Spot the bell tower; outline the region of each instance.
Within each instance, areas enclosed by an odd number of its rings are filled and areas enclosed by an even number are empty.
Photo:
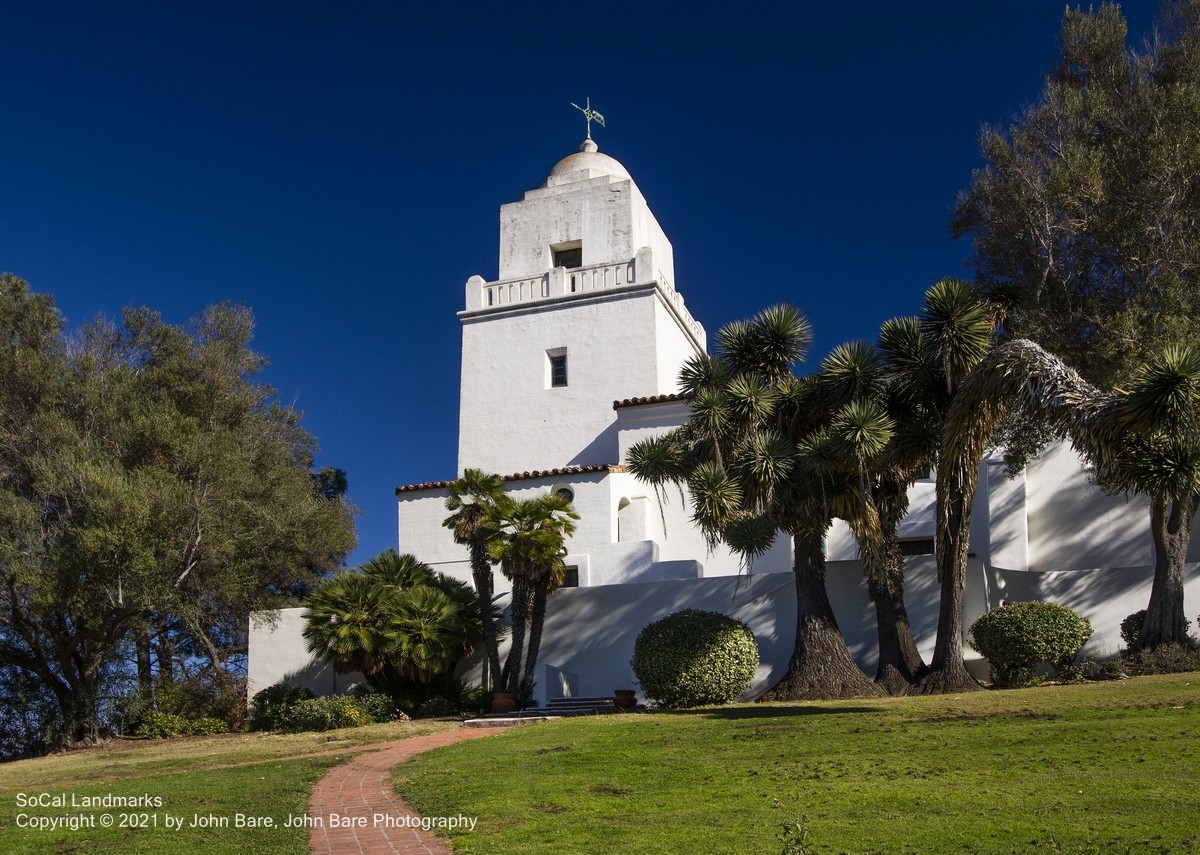
[[[519,201],[501,205],[498,278],[492,282],[475,275],[466,282],[465,309],[458,314],[463,328],[458,471],[471,467],[502,474],[619,462],[613,401],[676,392],[679,369],[690,356],[705,351],[705,331],[689,314],[674,284],[673,249],[626,168],[599,150],[590,132],[579,151],[557,162],[541,187],[526,192]]]

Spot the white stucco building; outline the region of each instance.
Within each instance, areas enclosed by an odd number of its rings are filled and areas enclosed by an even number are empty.
[[[500,208],[500,255],[496,280],[474,276],[467,280],[463,312],[458,471],[437,482],[398,486],[398,551],[411,553],[440,571],[470,582],[468,555],[444,527],[446,484],[468,467],[501,474],[517,498],[568,490],[580,518],[569,552],[570,582],[550,599],[537,693],[541,700],[563,694],[603,694],[634,684],[629,662],[636,633],[648,622],[685,606],[722,611],[746,621],[758,637],[763,662],[750,694],[762,691],[784,672],[794,641],[795,603],[790,544],[784,537],[750,569],[724,547],[709,551],[677,489],[666,491],[663,501],[621,466],[632,443],[679,425],[687,417],[687,405],[676,396],[678,371],[689,357],[706,349],[706,332],[690,315],[675,284],[672,246],[627,170],[588,139],[578,152],[557,162],[542,185]],[[1070,606],[1091,620],[1096,632],[1085,651],[1105,655],[1119,649],[1119,620],[1148,602],[1153,556],[1146,499],[1104,495],[1091,484],[1073,451],[1059,444],[1031,463],[1022,477],[1008,479],[999,460],[985,461],[973,510],[971,557],[963,627],[1003,600],[1045,599]],[[931,555],[935,515],[933,482],[915,484],[901,534],[912,552],[905,597],[922,652],[928,660],[935,639],[939,592]],[[861,665],[873,674],[876,630],[853,540],[844,524],[836,523],[826,539],[830,596],[848,644]],[[301,610],[289,610],[275,629],[251,622],[250,694],[284,678],[336,691],[332,675],[308,662],[298,631]],[[1200,611],[1200,571],[1192,564],[1187,583],[1187,614]],[[497,572],[497,591],[508,589]]]

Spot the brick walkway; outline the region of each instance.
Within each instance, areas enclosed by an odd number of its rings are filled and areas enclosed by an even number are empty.
[[[419,819],[419,815],[395,795],[389,775],[392,767],[416,754],[463,740],[489,735],[499,730],[490,728],[462,728],[398,741],[389,747],[363,755],[334,768],[316,785],[310,798],[308,814],[314,823],[310,830],[310,847],[313,855],[346,855],[351,852],[367,855],[451,855],[451,849],[433,833],[394,824],[407,818]],[[331,827],[330,815],[355,818],[356,826]],[[387,818],[383,823],[376,823],[374,814],[382,814]]]

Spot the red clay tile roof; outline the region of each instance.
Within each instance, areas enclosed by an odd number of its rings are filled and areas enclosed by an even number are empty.
[[[502,476],[503,481],[520,481],[553,476],[585,474],[601,472],[622,473],[627,471],[625,467],[613,464],[591,464],[593,465],[573,466],[543,470],[528,471]],[[448,487],[453,481],[443,480],[398,486],[395,490],[395,494],[423,491]]]
[[[680,401],[687,400],[686,396],[680,393],[673,393],[643,397],[638,397],[614,401],[613,405],[613,409],[620,409],[626,407],[665,402]]]

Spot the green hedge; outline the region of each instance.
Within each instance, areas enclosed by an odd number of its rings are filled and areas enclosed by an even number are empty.
[[[674,613],[645,626],[636,638],[632,663],[635,676],[647,696],[668,707],[685,707],[733,702],[743,694],[753,677],[759,662],[759,650],[753,634],[745,624],[719,613],[689,609]]]
[[[989,660],[994,686],[1011,687],[1031,685],[1039,682],[1034,673],[1040,664],[1049,663],[1058,673],[1070,667],[1076,653],[1093,633],[1090,623],[1065,606],[1041,602],[1020,602],[1002,606],[982,615],[970,628],[971,644]]]

